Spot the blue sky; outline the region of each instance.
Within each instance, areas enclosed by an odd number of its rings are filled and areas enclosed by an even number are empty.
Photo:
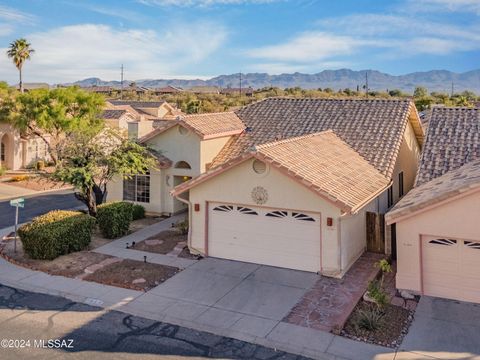
[[[108,80],[118,79],[120,64],[125,64],[127,79],[208,77],[239,72],[266,72],[272,74],[296,72],[314,73],[327,69],[350,68],[356,70],[373,69],[397,75],[417,71],[444,69],[461,72],[480,68],[480,0],[201,0],[0,0],[0,78],[12,82],[18,81],[16,70],[4,54],[9,43],[17,37],[26,37],[36,51],[30,62],[25,65],[25,81],[67,82],[88,77],[98,77]]]

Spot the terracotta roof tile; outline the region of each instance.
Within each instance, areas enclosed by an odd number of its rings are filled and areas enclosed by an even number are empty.
[[[320,133],[283,140],[258,146],[251,152],[246,152],[236,158],[232,159],[192,180],[178,186],[173,190],[173,194],[179,194],[251,157],[255,157],[268,163],[282,171],[287,175],[296,179],[323,197],[334,203],[345,211],[354,212],[389,186],[390,181],[354,150],[331,131],[325,131]]]
[[[452,170],[454,170],[475,159],[480,158],[480,109],[476,108],[458,108],[434,107],[429,117],[427,133],[416,181],[416,185],[420,185],[425,183]]]
[[[398,218],[411,215],[429,206],[443,201],[473,189],[478,189],[480,192],[480,158],[444,174],[416,187],[397,203],[391,211],[386,214],[386,219],[389,224],[395,222]]]
[[[417,138],[421,144],[423,140],[423,132],[413,103],[409,100],[383,100],[373,99],[369,100],[349,99],[311,99],[269,98],[242,108],[235,112],[246,126],[246,132],[236,137],[226,145],[213,161],[211,166],[214,167],[245,152],[253,146],[276,140],[305,135],[331,129],[344,141],[362,156],[381,173],[387,176],[391,176],[398,153],[409,118],[415,120],[414,128]]]

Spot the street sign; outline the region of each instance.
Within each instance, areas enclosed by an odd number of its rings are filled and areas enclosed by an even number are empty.
[[[25,199],[23,198],[19,198],[11,200],[10,199],[10,204],[11,206],[16,208],[15,213],[15,230],[14,247],[14,251],[16,254],[17,244],[17,234],[18,226],[19,208],[24,208],[25,203]]]
[[[19,198],[11,200],[10,201],[10,205],[14,207],[17,207],[24,208],[25,200],[24,198]]]

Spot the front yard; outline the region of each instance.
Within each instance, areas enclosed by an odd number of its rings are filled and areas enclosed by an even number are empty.
[[[24,252],[22,242],[17,237],[16,250],[14,252],[14,238],[11,234],[0,241],[0,255],[14,264],[50,274],[85,280],[129,289],[146,291],[158,285],[177,273],[181,270],[174,267],[120,258],[95,252],[92,250],[116,240],[105,238],[96,226],[93,231],[90,244],[86,249],[59,256],[51,260],[33,259]],[[132,221],[128,233],[131,234],[163,220],[161,217],[148,216],[144,218]]]

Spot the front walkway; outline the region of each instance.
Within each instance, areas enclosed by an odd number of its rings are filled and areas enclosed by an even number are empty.
[[[147,262],[152,263],[180,268],[183,269],[195,264],[198,260],[176,257],[178,256],[160,254],[142,251],[131,249],[127,249],[127,244],[131,245],[134,242],[138,243],[163,231],[171,230],[173,224],[183,220],[185,218],[186,214],[179,214],[166,219],[137,231],[129,235],[116,240],[92,250],[92,251],[125,259],[144,261],[145,257]]]
[[[377,276],[379,269],[374,266],[375,262],[383,258],[385,255],[370,253],[364,253],[348,271],[342,279],[337,279],[325,277],[321,277],[292,310],[286,318],[285,321],[289,323],[319,330],[330,331],[342,328],[349,316],[367,288],[368,282],[372,280]]]

